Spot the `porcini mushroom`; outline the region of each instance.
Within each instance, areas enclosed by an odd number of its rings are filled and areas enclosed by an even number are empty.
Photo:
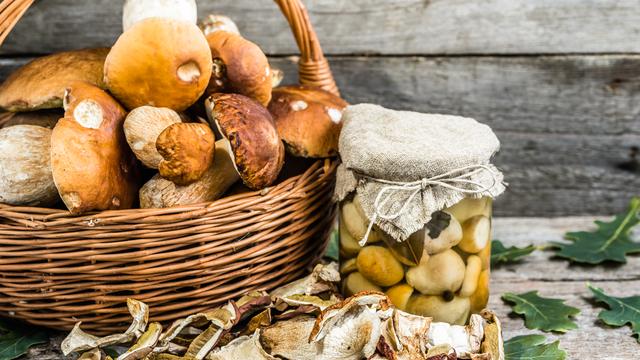
[[[207,94],[221,91],[245,95],[256,100],[264,106],[268,105],[271,99],[272,83],[271,69],[267,57],[257,45],[238,34],[227,31],[213,31],[206,36],[214,62],[214,69]]]
[[[199,180],[185,186],[181,186],[157,174],[145,184],[142,187],[139,192],[140,202],[140,208],[163,208],[207,202],[216,200],[224,194],[226,190],[234,184],[239,178],[238,174],[231,159],[232,155],[228,153],[228,148],[226,144],[226,140],[220,140],[215,143],[215,152],[213,165],[209,167]]]
[[[0,87],[0,108],[12,112],[29,111],[41,109],[58,108],[63,107],[63,98],[65,89],[75,81],[83,81],[97,86],[104,89],[103,70],[105,59],[109,51],[108,47],[107,48],[87,49],[63,52],[35,59],[11,74]]]
[[[404,276],[403,268],[400,262],[394,258],[392,254],[387,248],[380,246],[365,246],[359,253],[357,257],[357,267],[359,272],[366,278],[377,285],[386,287],[394,285],[401,281]]]
[[[343,291],[346,295],[351,296],[358,293],[365,291],[383,291],[380,287],[374,284],[366,278],[359,272],[351,272],[346,278],[343,284]]]
[[[359,195],[356,194],[351,202],[346,202],[342,205],[341,214],[341,219],[344,224],[344,228],[348,231],[356,242],[360,242],[365,236],[369,222],[362,209],[359,198]],[[380,241],[381,237],[378,231],[374,227],[367,237],[367,243],[374,243]]]
[[[208,125],[200,123],[176,123],[166,128],[158,137],[156,141],[156,147],[158,152],[163,158],[158,167],[159,172],[162,177],[171,181],[178,185],[188,185],[200,179],[212,164],[214,155],[214,135],[211,129]]]
[[[49,206],[57,203],[58,195],[51,171],[50,155],[51,139],[51,129],[32,125],[16,125],[0,129],[0,203],[15,205],[38,206]]]
[[[156,170],[163,158],[158,152],[156,148],[156,141],[158,137],[165,129],[173,124],[182,122],[179,113],[167,108],[158,108],[150,106],[142,106],[131,111],[127,116],[124,122],[124,131],[128,144],[136,156],[145,166]]]
[[[462,228],[459,222],[449,213],[442,211],[433,213],[431,221],[424,226],[426,227],[411,235],[410,238],[424,242],[424,249],[431,255],[444,251],[453,247],[461,241],[463,236]]]
[[[482,261],[478,256],[474,255],[470,255],[467,259],[467,264],[466,268],[463,282],[460,290],[459,295],[463,297],[468,297],[475,293],[479,282],[479,278],[481,273]]]
[[[50,109],[48,110],[43,110],[23,112],[13,113],[8,113],[9,117],[4,121],[0,123],[0,128],[4,128],[17,125],[33,125],[53,129],[58,120],[63,117],[64,112],[57,109]]]
[[[278,133],[287,146],[287,150],[294,156],[317,158],[336,156],[338,152],[338,140],[342,125],[342,111],[348,105],[346,101],[335,95],[322,89],[308,86],[287,86],[274,89],[272,100],[269,104],[269,110],[273,115]]]
[[[205,37],[196,25],[188,22],[166,18],[149,18],[138,22],[120,36],[105,60],[104,69],[105,81],[110,92],[129,109],[147,105],[170,108],[177,111],[183,111],[197,101],[204,92],[211,77],[212,65],[211,53]],[[135,55],[135,61],[131,60]]]
[[[491,211],[492,199],[485,197],[481,198],[466,198],[462,200],[456,204],[445,210],[447,212],[451,214],[461,223],[465,222],[473,216],[482,215],[489,217],[491,216]]]
[[[230,17],[220,14],[210,14],[201,22],[200,27],[204,34],[208,35],[216,31],[224,31],[240,35],[240,32],[236,24]]]
[[[410,285],[403,283],[394,286],[390,288],[386,291],[386,294],[389,298],[394,306],[398,309],[404,311],[406,310],[407,304],[414,291],[414,290]]]
[[[458,247],[462,250],[468,253],[477,253],[489,245],[491,230],[491,220],[487,217],[483,215],[479,215],[471,218],[464,223],[462,227],[464,236],[458,245]]]
[[[220,93],[210,96],[205,103],[208,117],[211,123],[215,125],[224,138],[228,140],[229,153],[233,155],[232,159],[239,174],[245,185],[254,190],[262,189],[272,184],[276,179],[283,165],[285,152],[283,144],[278,135],[269,112],[255,100],[239,94],[225,94]]]
[[[197,5],[195,0],[126,0],[123,7],[123,32],[125,32],[138,22],[148,18],[155,17],[170,18],[196,24],[197,20]]]
[[[431,256],[423,256],[418,266],[410,268],[406,273],[406,279],[407,283],[423,294],[434,295],[439,295],[447,292],[452,293],[457,292],[460,288],[464,279],[465,271],[465,264],[459,255],[453,250],[448,250]]]
[[[126,111],[108,94],[95,86],[85,83],[74,83],[67,90],[64,99],[65,117],[59,120],[52,133],[51,144],[51,162],[54,182],[63,201],[71,213],[78,214],[93,210],[122,209],[130,208],[135,202],[137,187],[135,158],[127,145],[122,127]]]
[[[421,316],[432,317],[434,322],[444,322],[457,325],[465,325],[470,314],[470,303],[469,298],[455,296],[449,301],[445,300],[442,296],[432,295],[413,295],[407,305],[407,311]]]

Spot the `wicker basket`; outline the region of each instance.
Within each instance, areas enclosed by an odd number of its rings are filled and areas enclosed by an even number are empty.
[[[250,290],[272,288],[302,276],[317,259],[325,247],[335,210],[331,199],[335,178],[336,160],[319,160],[301,175],[292,177],[264,191],[234,195],[209,203],[165,209],[139,209],[110,211],[74,217],[64,210],[0,205],[0,315],[20,318],[34,324],[68,330],[81,320],[84,328],[96,334],[112,333],[130,321],[125,302],[130,296],[151,305],[154,321],[166,322],[213,307]],[[337,94],[336,86],[304,7],[298,0],[275,0],[291,26],[301,52],[299,71],[301,83],[320,86]],[[34,0],[4,0],[0,5],[0,41],[4,39]]]

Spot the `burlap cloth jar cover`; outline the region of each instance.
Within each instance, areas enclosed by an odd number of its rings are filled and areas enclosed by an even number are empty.
[[[489,127],[470,118],[455,116],[390,110],[374,104],[360,104],[347,107],[343,115],[343,127],[339,141],[339,151],[342,162],[337,171],[336,200],[341,201],[354,192],[358,193],[362,207],[370,223],[369,231],[374,224],[398,241],[403,241],[426,224],[434,212],[450,207],[466,197],[498,197],[505,189],[503,175],[489,160],[499,150],[500,142]]]

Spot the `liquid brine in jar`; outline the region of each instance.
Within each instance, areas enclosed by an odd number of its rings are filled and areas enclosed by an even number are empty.
[[[402,128],[407,114],[377,107],[367,111],[347,109],[341,144],[349,153],[367,151],[361,149],[355,150],[345,143],[356,132],[383,146],[385,135],[394,141],[398,159],[390,154],[379,154],[374,166],[389,165],[389,175],[377,169],[368,169],[362,158],[374,158],[376,152],[352,157],[342,154],[343,163],[339,169],[336,194],[339,200],[340,268],[342,280],[341,289],[346,297],[364,291],[383,291],[397,309],[431,318],[435,321],[461,325],[466,324],[472,313],[478,313],[486,307],[489,299],[490,262],[493,198],[503,191],[502,174],[487,162],[494,151],[485,151],[480,156],[474,153],[473,144],[467,144],[468,150],[452,141],[451,146],[459,146],[451,150],[444,148],[440,157],[429,151],[421,158],[415,156],[408,162],[401,156],[415,148],[397,142],[404,137],[389,131],[389,121]],[[472,125],[482,125],[467,118],[449,117],[448,121],[421,128],[420,124],[412,123],[414,131],[424,134],[423,140],[451,136],[450,125],[458,119],[471,133],[478,132],[491,139],[494,134],[483,125],[479,130]],[[425,164],[432,160],[441,163],[433,174]],[[376,116],[381,111],[384,121],[378,130],[375,125]],[[453,164],[447,165],[445,156],[451,156]],[[363,112],[370,116],[358,121]],[[413,164],[419,174],[411,174]],[[404,162],[404,166],[399,170],[395,167]],[[367,146],[367,141],[357,143]],[[494,143],[484,147],[498,146]],[[434,120],[443,119],[438,115]]]

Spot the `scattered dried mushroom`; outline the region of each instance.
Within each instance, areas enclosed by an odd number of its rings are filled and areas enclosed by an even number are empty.
[[[176,321],[168,328],[164,329],[157,323],[147,324],[149,309],[139,301],[129,300],[128,305],[134,321],[125,333],[98,338],[85,333],[77,325],[63,342],[62,349],[65,354],[79,352],[91,359],[109,359],[98,348],[116,344],[134,344],[117,359],[217,359],[221,360],[246,359],[336,360],[383,359],[412,360],[427,359],[481,359],[504,360],[500,323],[493,313],[486,311],[471,316],[468,325],[464,326],[438,322],[431,318],[413,315],[392,307],[387,296],[377,292],[361,292],[342,301],[332,293],[339,278],[336,264],[316,266],[311,275],[275,290],[271,293],[253,292],[223,306]]]

